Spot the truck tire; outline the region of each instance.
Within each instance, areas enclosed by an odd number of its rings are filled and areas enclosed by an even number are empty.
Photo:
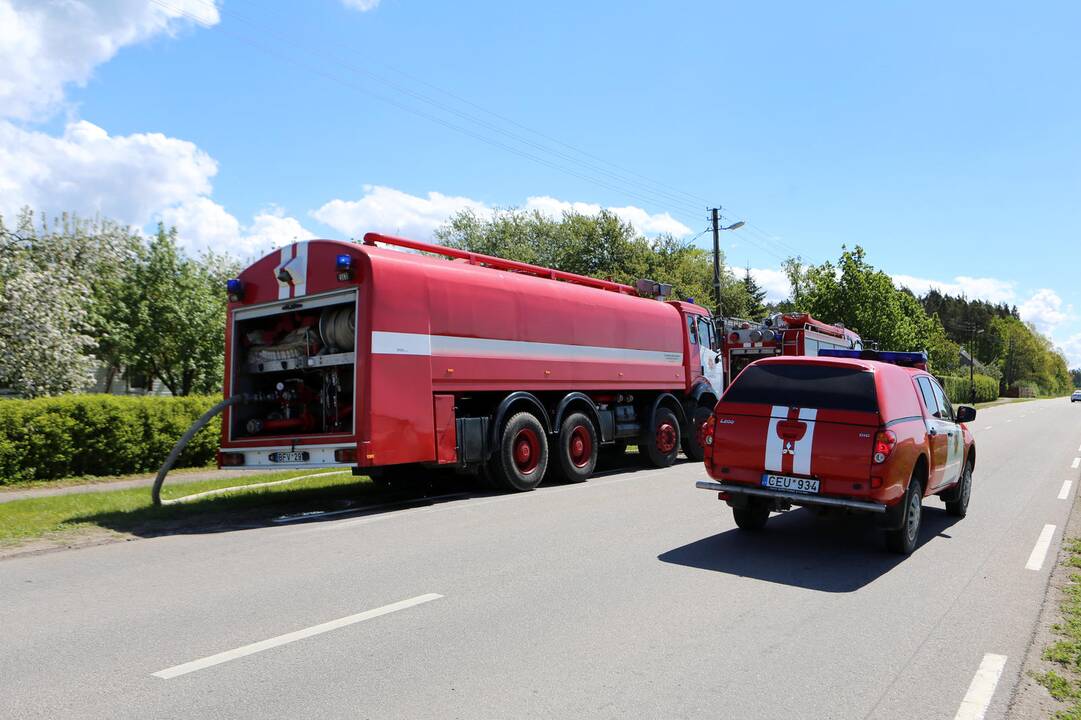
[[[736,524],[739,529],[745,531],[759,531],[764,528],[768,520],[770,513],[769,509],[766,505],[753,502],[749,502],[746,506],[733,508],[733,513]]]
[[[972,463],[967,462],[963,471],[954,495],[947,499],[945,505],[946,511],[949,515],[961,518],[966,517],[971,491],[972,476],[973,468]]]
[[[658,407],[649,425],[646,426],[639,443],[639,452],[643,454],[654,467],[663,468],[671,466],[676,460],[680,447],[680,425],[674,413],[666,407]]]
[[[691,417],[690,432],[682,437],[682,449],[688,459],[699,462],[703,461],[705,456],[705,448],[701,445],[700,430],[712,413],[712,409],[705,406],[698,406],[694,411]]]
[[[597,463],[599,450],[599,439],[593,423],[585,413],[572,413],[566,417],[562,423],[556,442],[559,474],[568,482],[582,482],[588,480],[593,473]]]
[[[533,490],[541,481],[548,466],[549,452],[545,430],[540,421],[530,412],[520,412],[513,415],[504,426],[499,445],[491,460],[492,464],[491,473],[493,479],[503,489],[516,492]]]
[[[898,554],[907,555],[911,554],[918,544],[922,517],[922,483],[916,476],[910,480],[908,491],[903,501],[905,505],[901,524],[899,528],[886,531],[885,535],[887,547],[890,551]]]

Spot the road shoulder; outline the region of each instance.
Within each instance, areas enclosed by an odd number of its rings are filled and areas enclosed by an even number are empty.
[[[1056,712],[1069,710],[1070,704],[1055,700],[1043,686],[1034,677],[1052,670],[1061,673],[1061,666],[1053,662],[1043,659],[1044,650],[1061,638],[1052,628],[1063,621],[1062,604],[1065,599],[1064,588],[1069,584],[1071,575],[1077,573],[1079,569],[1066,562],[1069,555],[1067,548],[1071,538],[1081,537],[1081,513],[1076,512],[1076,494],[1075,500],[1071,505],[1069,517],[1057,552],[1055,565],[1050,575],[1039,617],[1033,630],[1022,667],[1021,677],[1011,697],[1006,714],[1007,720],[1031,720],[1055,717]]]

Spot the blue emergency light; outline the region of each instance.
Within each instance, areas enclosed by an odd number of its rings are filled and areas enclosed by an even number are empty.
[[[922,351],[910,352],[866,350],[820,349],[818,355],[822,357],[830,357],[873,360],[908,367],[926,368],[928,360],[927,352]]]
[[[238,278],[232,278],[227,281],[227,294],[230,302],[239,302],[243,296],[243,282]]]
[[[352,259],[351,255],[345,254],[340,254],[336,256],[336,261],[337,277],[339,281],[348,281],[353,277],[352,266]]]

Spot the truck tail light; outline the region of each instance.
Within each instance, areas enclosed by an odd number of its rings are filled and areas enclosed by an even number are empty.
[[[336,463],[353,464],[356,462],[356,450],[353,448],[344,448],[335,450],[334,457]]]
[[[891,453],[897,441],[896,435],[891,430],[882,430],[877,433],[875,440],[873,459],[874,463],[879,464],[884,463]]]
[[[245,457],[243,453],[229,452],[218,452],[218,461],[219,467],[230,467],[243,466],[245,463]]]
[[[712,413],[701,427],[699,441],[702,446],[712,446],[714,441],[715,417]]]

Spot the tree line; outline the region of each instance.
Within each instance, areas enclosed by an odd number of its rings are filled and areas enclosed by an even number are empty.
[[[236,259],[211,252],[191,257],[179,247],[177,229],[161,226],[150,236],[107,220],[64,215],[49,223],[25,210],[9,228],[0,217],[0,308],[6,320],[0,326],[0,387],[28,397],[89,389],[100,374],[106,390],[123,375],[139,374],[162,384],[174,395],[220,392],[224,368],[225,282],[240,270]],[[772,304],[747,268],[737,274],[721,259],[721,313],[757,321],[775,312],[806,311],[828,322],[841,323],[859,333],[871,348],[928,351],[933,371],[943,376],[961,371],[961,351],[975,334],[974,352],[979,372],[996,377],[1003,391],[1024,386],[1042,394],[1062,394],[1081,381],[1081,370],[1068,371],[1064,357],[1047,338],[1020,319],[1015,308],[930,292],[921,297],[895,285],[889,275],[870,264],[863,247],[843,248],[839,259],[815,265],[794,257],[783,263],[791,289],[788,299]],[[435,234],[447,246],[631,284],[640,277],[672,284],[675,298],[690,299],[715,311],[712,253],[666,234],[648,239],[610,211],[587,215],[569,211],[557,219],[534,211],[510,209],[483,218],[467,210],[452,216]]]
[[[0,217],[0,309],[6,322],[0,324],[0,387],[29,398],[85,390],[93,387],[100,373],[106,392],[125,374],[162,383],[174,396],[220,391],[223,373],[225,306],[224,282],[239,270],[236,260],[213,252],[190,258],[179,248],[176,229],[160,226],[152,237],[111,221],[63,215],[50,222],[26,210],[9,226]]]

